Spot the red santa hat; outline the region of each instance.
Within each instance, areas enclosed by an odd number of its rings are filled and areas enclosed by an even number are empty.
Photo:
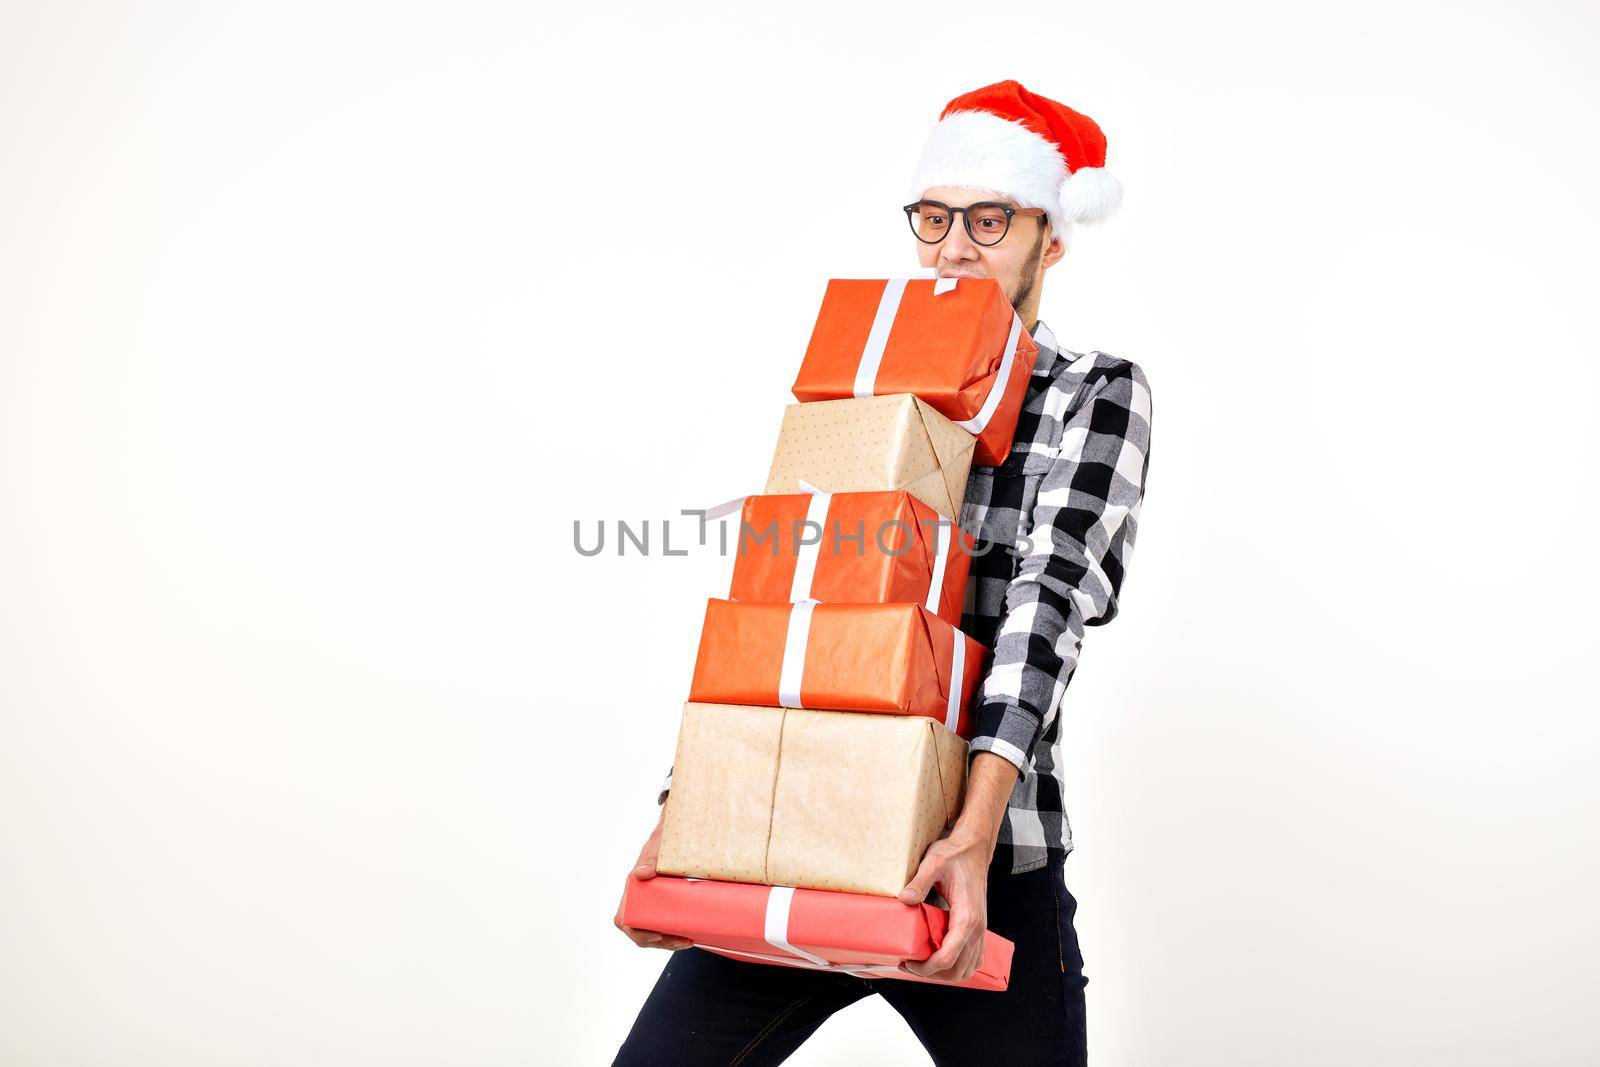
[[[1043,208],[1053,230],[1065,240],[1070,222],[1095,223],[1110,217],[1121,203],[1121,185],[1104,169],[1107,141],[1099,126],[1087,116],[1030,91],[1014,80],[1006,80],[956,97],[946,105],[927,142],[913,180],[912,199],[921,198],[927,189],[941,185],[979,188],[1028,208]]]

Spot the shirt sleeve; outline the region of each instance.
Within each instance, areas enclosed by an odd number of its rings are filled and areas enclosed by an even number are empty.
[[[981,691],[969,752],[991,751],[1013,763],[1025,775],[1037,737],[1054,715],[1076,665],[1085,626],[1106,624],[1117,614],[1119,597],[1136,532],[1148,466],[1151,415],[1150,392],[1143,371],[1131,361],[1115,360],[1083,383],[1088,396],[1067,414],[1059,452],[1039,485],[1029,536],[1018,544],[1019,568],[1008,586],[992,662]]]

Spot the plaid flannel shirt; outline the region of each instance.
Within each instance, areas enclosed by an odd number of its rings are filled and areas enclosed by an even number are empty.
[[[1135,363],[1100,353],[1060,351],[1049,328],[1039,321],[1032,332],[1039,351],[1010,454],[999,467],[972,467],[959,525],[976,540],[962,629],[995,651],[979,696],[968,759],[987,750],[1013,763],[1019,771],[999,833],[994,863],[1019,874],[1063,859],[1073,846],[1063,803],[1064,784],[1059,757],[1059,706],[1077,665],[1085,629],[1114,619],[1134,540],[1148,468],[1151,410],[1150,392],[1144,373]],[[671,786],[671,770],[657,793],[662,804]]]
[[[1140,366],[1096,351],[1086,354],[1059,350],[1052,332],[1040,321],[1032,333],[1040,350],[1009,457],[998,467],[973,467],[959,525],[976,539],[962,629],[995,651],[979,697],[970,752],[990,751],[1012,762],[1020,771],[1000,827],[995,860],[1019,874],[1065,858],[1072,846],[1059,753],[1059,707],[1077,664],[1085,629],[1114,619],[1134,542],[1148,469],[1151,416],[1150,389]]]

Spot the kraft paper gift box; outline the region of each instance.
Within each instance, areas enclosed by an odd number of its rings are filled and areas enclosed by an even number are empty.
[[[906,393],[917,396],[976,439],[974,464],[998,466],[1007,457],[1038,350],[997,281],[993,279],[836,279],[829,281],[802,365],[792,391],[803,402]]]
[[[971,559],[971,541],[951,522],[905,491],[868,493],[816,493],[752,496],[745,501],[729,599],[747,602],[782,603],[811,599],[826,602],[918,602],[951,625],[960,626]]]
[[[647,880],[627,879],[621,907],[622,924],[690,939],[699,947],[732,958],[766,964],[838,971],[872,979],[889,978],[995,991],[1007,989],[1014,945],[992,931],[986,931],[980,967],[968,982],[939,982],[899,970],[899,961],[928,959],[942,943],[948,921],[947,912],[930,904],[906,905],[892,898],[657,875]]]
[[[688,700],[696,702],[924,716],[940,721],[963,738],[971,737],[972,700],[980,679],[988,649],[916,603],[872,604],[826,603],[760,604],[711,599],[707,606]]]
[[[814,490],[837,493],[905,490],[950,520],[960,519],[975,439],[918,398],[906,394],[788,405],[784,413],[778,441],[764,493],[789,494]]]
[[[888,896],[896,896],[915,873],[926,851],[960,816],[968,754],[967,743],[932,719],[862,713],[689,703],[684,709],[673,767],[673,787],[667,799],[657,865],[660,873]]]

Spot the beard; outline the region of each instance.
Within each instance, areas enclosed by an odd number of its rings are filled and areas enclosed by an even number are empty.
[[[1019,290],[1010,298],[1014,309],[1020,310],[1032,295],[1036,286],[1044,241],[1045,230],[1041,228],[1033,248],[1020,273]]]

